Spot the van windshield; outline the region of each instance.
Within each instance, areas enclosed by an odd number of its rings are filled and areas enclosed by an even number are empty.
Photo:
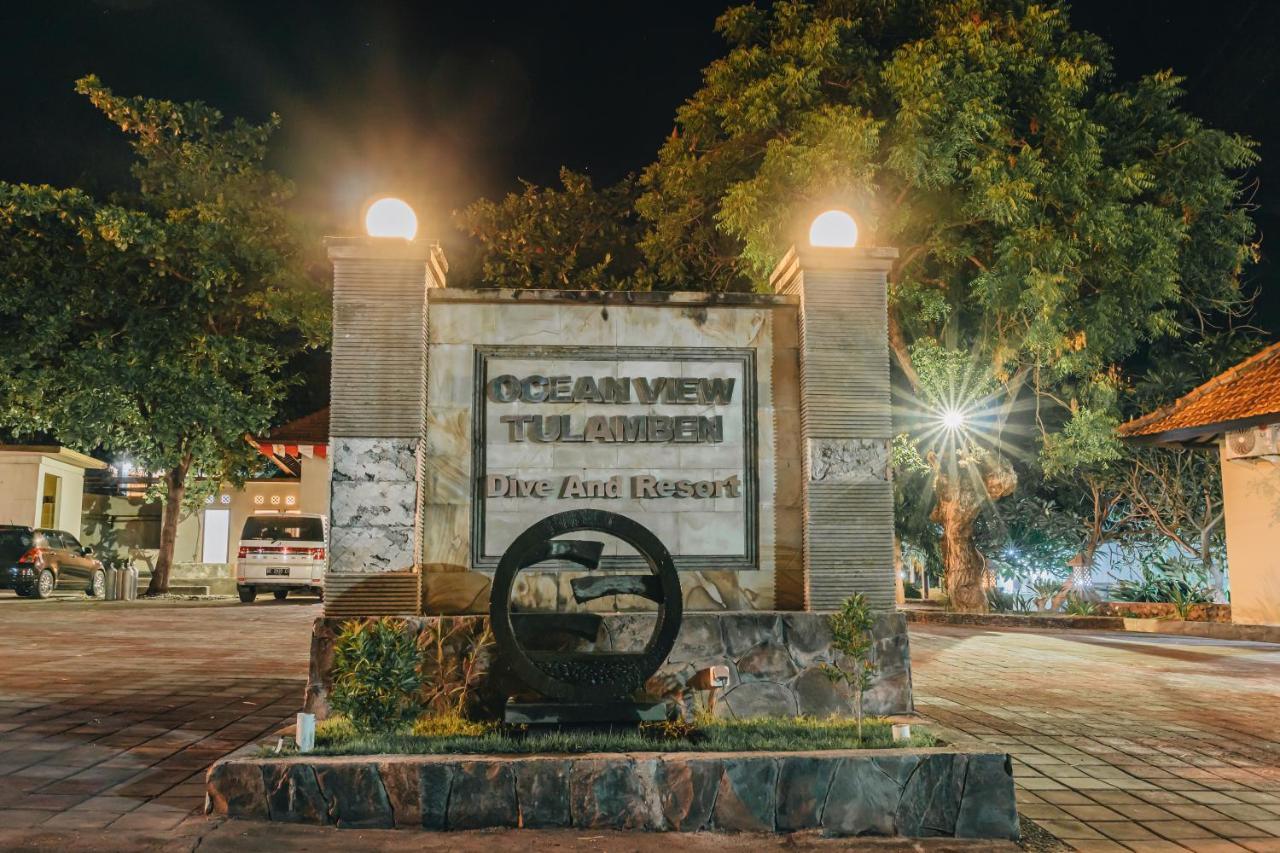
[[[245,521],[241,540],[297,541],[320,542],[324,541],[322,520],[318,518],[298,517],[251,517]]]

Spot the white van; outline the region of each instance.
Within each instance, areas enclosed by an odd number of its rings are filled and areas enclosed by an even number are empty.
[[[245,522],[239,544],[235,569],[238,595],[242,603],[253,603],[259,591],[272,592],[277,600],[284,600],[291,591],[304,591],[323,596],[323,582],[327,559],[327,517],[316,514],[296,514],[262,513],[250,516]]]

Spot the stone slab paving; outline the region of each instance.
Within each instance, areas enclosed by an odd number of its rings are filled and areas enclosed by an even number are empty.
[[[916,705],[922,714],[968,737],[1012,753],[1020,812],[1075,849],[1083,851],[1280,851],[1280,645],[1110,632],[1060,631],[1044,632],[911,625],[911,637]]]
[[[310,624],[321,608],[312,599],[254,604],[104,603],[62,598],[43,602],[19,601],[8,592],[0,593],[0,625],[5,639],[0,659],[0,830],[167,831],[203,809],[205,770],[213,760],[280,728],[297,710],[305,683]]]
[[[311,625],[320,608],[309,600],[223,605],[75,601],[27,602],[0,591],[0,624],[6,640],[0,659],[0,849],[209,849],[350,849],[353,832],[377,846],[436,849],[423,835],[402,833],[377,839],[362,831],[211,821],[202,817],[204,768],[214,759],[279,729],[299,706],[305,681]],[[1022,811],[1080,850],[1280,850],[1280,646],[1114,633],[1001,631],[912,625],[913,666],[918,708],[941,724],[1015,754]],[[569,834],[538,836],[551,849],[657,850],[661,839]],[[438,849],[494,849],[492,835],[450,834]],[[883,849],[960,849],[936,843],[884,844]],[[778,849],[810,849],[794,840],[778,839]],[[774,847],[756,836],[739,849]]]

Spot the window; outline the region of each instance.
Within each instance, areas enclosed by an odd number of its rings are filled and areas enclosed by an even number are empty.
[[[75,537],[68,533],[63,532],[59,534],[64,543],[64,547],[70,550],[77,551],[81,550],[81,545]]]
[[[24,554],[34,544],[34,538],[32,533],[26,530],[18,529],[0,530],[0,560],[9,561],[15,561]]]
[[[255,516],[246,520],[241,538],[245,540],[293,541],[324,542],[323,522],[318,518],[279,516]]]

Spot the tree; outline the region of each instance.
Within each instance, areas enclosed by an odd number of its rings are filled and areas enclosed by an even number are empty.
[[[872,634],[876,615],[870,610],[865,598],[860,594],[855,594],[843,601],[840,609],[828,617],[832,638],[831,648],[839,655],[834,662],[821,664],[821,670],[833,684],[843,682],[851,689],[856,721],[858,741],[862,742],[863,722],[863,695],[870,686],[876,667],[873,657],[875,643]]]
[[[640,178],[636,208],[646,227],[638,242],[656,286],[720,290],[764,290],[771,271],[816,212],[834,204],[856,211],[864,242],[897,247],[901,254],[890,274],[889,340],[899,386],[922,431],[935,430],[946,403],[984,429],[965,428],[947,447],[934,451],[936,512],[955,584],[976,584],[971,512],[1014,488],[1008,457],[1043,455],[1046,475],[1061,476],[1119,458],[1113,435],[1128,379],[1120,370],[1141,348],[1197,333],[1189,318],[1233,312],[1241,303],[1240,272],[1255,257],[1254,230],[1243,195],[1242,172],[1257,160],[1250,140],[1206,127],[1179,106],[1180,80],[1167,70],[1125,83],[1116,79],[1107,47],[1096,36],[1071,29],[1065,3],[1013,0],[784,0],[763,8],[751,5],[730,8],[716,22],[729,50],[705,69],[701,88],[677,110],[674,130]],[[937,387],[919,353],[968,361],[982,391]],[[985,610],[985,596],[970,588],[959,596],[967,606]]]
[[[648,282],[638,269],[639,257],[635,244],[640,232],[634,208],[635,186],[632,178],[598,191],[587,176],[562,167],[560,174],[562,189],[541,188],[524,181],[521,193],[511,193],[498,203],[482,198],[455,216],[460,227],[480,243],[482,282],[491,286],[595,290],[648,289]]]
[[[189,476],[243,478],[255,456],[242,437],[266,429],[289,382],[280,369],[290,354],[322,342],[327,327],[324,294],[307,279],[287,206],[291,185],[263,166],[268,140],[279,123],[277,116],[258,126],[239,119],[225,124],[219,111],[205,105],[116,96],[92,76],[77,81],[77,90],[132,139],[134,191],[101,202],[78,190],[0,183],[0,233],[7,249],[0,258],[1,359],[10,368],[0,379],[0,421],[16,431],[50,433],[66,444],[128,456],[139,468],[158,474],[164,502],[159,552],[148,594],[165,593]]]
[[[1012,490],[1002,457],[1010,452],[1035,453],[1048,441],[1059,471],[1090,464],[1108,443],[1119,416],[1115,367],[1145,343],[1186,334],[1184,310],[1240,303],[1239,272],[1255,251],[1239,173],[1255,160],[1250,141],[1206,127],[1178,107],[1179,79],[1165,71],[1125,85],[1114,80],[1109,52],[1098,38],[1071,29],[1063,4],[1010,0],[836,0],[731,8],[716,24],[731,47],[705,71],[703,87],[677,111],[677,128],[643,176],[638,209],[650,226],[640,242],[658,277],[728,289],[761,289],[801,223],[834,201],[856,210],[868,242],[900,248],[891,277],[890,343],[900,382],[925,410],[940,398],[916,356],[943,350],[968,360],[994,387],[986,393],[950,396],[961,411],[994,413],[982,433],[972,432],[935,458],[936,519],[943,524],[947,571],[973,584],[972,509]],[[961,605],[985,610],[985,597],[967,590]]]

